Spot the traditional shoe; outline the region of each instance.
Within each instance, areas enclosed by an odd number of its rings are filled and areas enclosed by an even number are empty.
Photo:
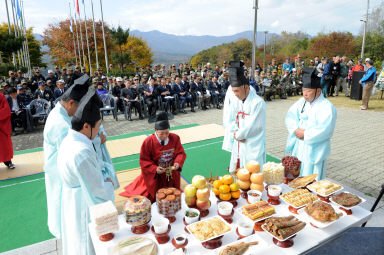
[[[11,162],[6,166],[10,169],[15,169],[15,165]]]

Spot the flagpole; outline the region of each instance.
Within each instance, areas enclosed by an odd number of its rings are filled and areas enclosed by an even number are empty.
[[[92,75],[92,69],[90,53],[89,46],[88,34],[87,29],[88,31],[87,26],[87,21],[85,5],[85,1],[83,0],[82,1],[84,9],[84,19],[86,35],[87,48],[88,54],[89,74]]]
[[[14,8],[14,0],[11,0],[12,9],[13,23],[14,27],[14,31],[15,37],[18,37],[18,33],[16,27],[15,17]],[[20,53],[20,50],[19,49],[17,55],[18,59],[18,63],[21,67]]]
[[[27,34],[25,19],[24,12],[24,1],[22,0],[21,3],[22,19],[23,20],[24,32],[26,41],[27,56],[28,72],[28,76],[31,77],[32,72],[30,58],[29,48]]]
[[[19,31],[19,35],[20,35],[24,36],[24,40],[22,43],[22,56],[23,66],[27,68],[28,67],[27,60],[26,52],[25,37],[24,33],[22,16],[21,9],[20,5],[19,0],[16,0],[16,10],[15,10],[17,18],[17,22]]]
[[[85,57],[84,47],[83,36],[82,31],[81,18],[79,9],[78,4],[78,0],[76,0],[77,2],[76,11],[78,14],[78,15],[80,30],[81,45],[82,49],[83,61],[83,66],[81,67],[86,67],[86,63],[85,62],[86,58]]]
[[[76,10],[75,9],[75,13],[74,20],[76,33],[77,45],[78,47],[77,48],[78,50],[79,62],[81,66],[81,54],[80,49],[79,36],[77,26],[76,14]],[[75,7],[75,0],[73,0],[73,3]]]
[[[97,69],[99,68],[98,53],[97,48],[96,31],[95,26],[94,13],[93,4],[93,0],[91,0],[92,12],[93,26],[94,40],[94,44],[96,59],[96,65]]]
[[[76,63],[77,66],[78,64],[78,60],[76,50],[76,42],[73,28],[72,19],[72,15],[71,10],[70,1],[68,1],[69,7],[69,12],[70,26],[70,30],[72,34],[74,46],[74,51]]]
[[[12,32],[11,29],[11,25],[9,15],[8,5],[7,1],[9,0],[5,0],[5,4],[7,13],[8,25],[9,34],[13,33]],[[16,53],[12,52],[13,63],[16,67],[16,61],[15,54]]]
[[[105,60],[107,75],[109,74],[108,56],[107,54],[106,41],[104,27],[103,13],[102,4],[102,0],[100,0],[101,15],[102,19],[102,30],[104,46],[105,56]]]
[[[18,33],[19,36],[22,36],[22,33],[21,28],[19,24],[21,13],[20,15],[20,10],[19,1],[17,0],[13,0],[14,2],[14,9],[16,20],[16,26]],[[20,51],[20,55],[22,66],[26,67],[25,52],[25,46],[23,41],[22,43],[22,47]]]

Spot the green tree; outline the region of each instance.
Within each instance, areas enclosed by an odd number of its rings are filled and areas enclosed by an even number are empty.
[[[118,52],[114,51],[111,54],[112,61],[119,64],[121,71],[123,71],[125,67],[125,65],[129,65],[130,63],[130,55],[122,50],[122,46],[126,43],[129,36],[129,29],[125,30],[119,25],[117,29],[113,28],[109,30],[109,32],[111,36],[112,41],[116,44],[118,48]]]

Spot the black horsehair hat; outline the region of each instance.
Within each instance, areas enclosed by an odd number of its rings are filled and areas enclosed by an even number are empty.
[[[162,111],[161,111],[156,114],[155,130],[165,130],[170,128],[169,120],[168,118],[168,114],[166,112]]]
[[[231,61],[229,64],[229,80],[230,82],[232,87],[239,87],[248,84],[248,81],[244,74],[244,70],[243,65],[244,67],[244,62],[242,61]]]
[[[95,88],[91,86],[86,94],[81,100],[79,104],[78,108],[74,116],[74,118],[78,119],[86,123],[95,122],[101,119],[100,110],[100,109],[103,105],[103,104],[98,95],[96,92]]]
[[[87,93],[89,85],[88,83],[89,81],[89,77],[88,75],[84,75],[79,78],[75,80],[73,85],[63,94],[65,95],[69,95],[69,98],[74,100],[78,102],[82,99],[83,96]]]
[[[317,73],[316,68],[304,68],[303,71],[303,88],[315,89],[320,88],[321,88],[320,83],[321,78],[317,76]]]

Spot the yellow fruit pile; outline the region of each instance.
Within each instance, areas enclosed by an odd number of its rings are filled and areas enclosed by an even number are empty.
[[[219,196],[220,199],[223,200],[227,201],[233,199],[231,198],[236,199],[240,197],[241,193],[239,184],[235,182],[234,181],[233,177],[230,175],[224,175],[221,180],[215,180],[213,183],[213,191],[216,196]]]
[[[260,166],[258,162],[256,161],[248,161],[244,169],[238,169],[236,175],[238,177],[238,181],[237,181],[239,185],[242,190],[246,190],[250,189],[253,190],[258,190],[263,193],[264,187],[264,183],[263,185],[264,177],[262,173],[260,173]]]

